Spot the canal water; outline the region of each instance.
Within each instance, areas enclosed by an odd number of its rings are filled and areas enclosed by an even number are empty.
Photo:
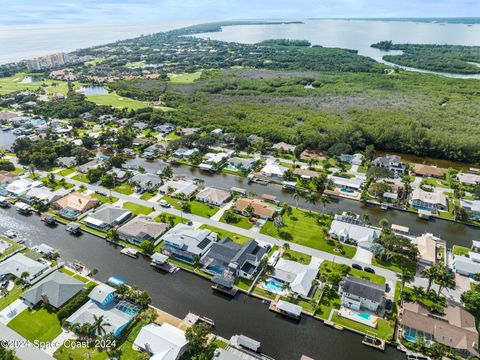
[[[432,219],[428,221],[419,219],[415,214],[391,209],[386,211],[377,206],[365,204],[350,199],[332,199],[332,203],[326,205],[325,211],[335,213],[346,211],[352,211],[358,214],[367,214],[372,224],[377,225],[382,218],[386,218],[390,224],[396,224],[409,227],[412,234],[418,235],[429,232],[445,240],[450,247],[455,244],[471,247],[471,240],[480,240],[480,228],[439,219]],[[212,174],[201,171],[196,168],[184,165],[173,165],[175,175],[182,175],[192,178],[202,179],[206,185],[228,190],[232,187],[240,187],[259,196],[264,193],[275,195],[279,201],[284,201],[296,206],[296,202],[291,195],[292,193],[275,184],[263,185],[248,182],[247,178],[224,173]],[[155,173],[168,165],[163,160],[150,161],[140,158],[128,160],[127,166],[141,166],[150,172]],[[298,207],[320,212],[324,211],[321,204],[309,205],[303,199],[298,199]]]
[[[361,344],[362,337],[347,331],[339,331],[324,325],[320,321],[305,317],[298,323],[287,320],[270,312],[258,299],[239,294],[233,300],[213,293],[207,280],[183,271],[167,275],[157,272],[142,258],[132,259],[120,254],[119,249],[107,244],[103,239],[85,233],[78,237],[73,237],[66,232],[62,224],[52,228],[43,224],[36,215],[26,216],[18,214],[14,209],[0,209],[0,233],[12,229],[22,234],[27,240],[27,246],[45,243],[57,249],[64,261],[79,260],[87,266],[100,270],[96,276],[99,280],[104,281],[113,275],[119,276],[129,283],[149,292],[152,298],[152,305],[181,318],[191,311],[215,320],[215,333],[227,338],[235,334],[244,334],[260,341],[264,352],[278,360],[298,360],[303,353],[316,359],[369,360],[399,360],[405,358],[404,354],[390,347],[384,352],[368,348]]]

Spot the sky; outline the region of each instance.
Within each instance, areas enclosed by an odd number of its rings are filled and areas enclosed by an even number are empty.
[[[170,20],[210,20],[245,19],[327,18],[338,17],[342,18],[387,17],[469,17],[480,16],[480,0],[475,0],[0,0],[0,25],[72,24],[111,23]]]

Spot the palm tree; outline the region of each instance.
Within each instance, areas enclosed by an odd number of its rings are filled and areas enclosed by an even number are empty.
[[[292,196],[294,199],[296,204],[296,208],[298,208],[298,200],[301,198],[303,198],[303,192],[299,191],[301,190],[296,189],[293,193]]]
[[[402,292],[405,285],[407,283],[409,283],[413,281],[414,279],[414,273],[413,275],[410,271],[409,273],[406,268],[402,268],[402,272],[399,274],[397,274],[397,278],[401,281],[402,287]]]
[[[322,205],[322,213],[324,213],[327,204],[331,203],[331,201],[329,197],[325,195],[321,195],[323,196],[320,196],[319,200]]]
[[[306,197],[306,201],[309,205],[310,204],[309,210],[311,213],[312,208],[316,203],[317,202],[317,198],[316,194],[312,192]]]
[[[93,315],[94,321],[91,325],[92,333],[94,335],[101,336],[106,334],[107,333],[105,329],[107,326],[111,326],[111,324],[110,324],[104,320],[104,316],[102,315],[98,317],[95,315]]]
[[[26,279],[30,276],[29,272],[25,271],[21,273],[20,277],[23,282],[26,282]]]
[[[290,245],[286,242],[284,242],[282,246],[283,250],[286,251],[290,249]]]
[[[382,228],[385,231],[387,228],[389,224],[388,220],[384,218],[382,218],[381,220],[380,218],[379,224]]]
[[[426,291],[428,293],[430,289],[432,284],[438,276],[439,272],[438,269],[439,268],[435,266],[431,266],[429,267],[424,269],[421,274],[424,277],[428,279],[428,285]]]
[[[419,286],[413,286],[412,289],[412,293],[413,297],[417,300],[423,298],[425,294],[425,291],[423,287]]]
[[[439,287],[437,294],[439,297],[441,292],[442,288],[450,289],[454,289],[456,285],[455,279],[453,275],[448,272],[448,269],[444,268],[439,272],[438,276],[434,281]]]

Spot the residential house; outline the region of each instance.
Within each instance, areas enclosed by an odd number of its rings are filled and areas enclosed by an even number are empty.
[[[332,182],[335,187],[346,190],[361,192],[362,187],[365,181],[364,179],[358,177],[350,178],[343,177],[331,175],[328,176]]]
[[[170,225],[163,223],[154,221],[150,218],[143,215],[139,215],[117,229],[117,234],[120,239],[131,243],[139,245],[146,240],[154,242],[170,228]]]
[[[256,164],[257,163],[259,159],[257,158],[249,158],[233,157],[228,160],[228,164],[233,167],[240,171],[247,173],[254,169]]]
[[[139,130],[143,130],[148,128],[150,126],[147,123],[143,122],[134,122],[132,125],[132,127],[137,129]]]
[[[92,213],[83,220],[86,225],[92,228],[102,231],[106,231],[109,229],[119,225],[123,223],[132,216],[131,212],[127,210],[110,205],[104,205],[95,212]]]
[[[307,168],[295,168],[293,171],[294,174],[306,179],[310,179],[318,177],[320,174],[319,172],[311,170]]]
[[[383,157],[378,157],[371,162],[371,166],[378,167],[386,168],[393,172],[395,176],[401,176],[406,172],[408,167],[405,163],[401,162],[401,157],[397,155],[387,155]]]
[[[223,152],[219,152],[217,153],[208,153],[204,155],[203,161],[199,166],[200,169],[209,171],[210,170],[215,170],[219,168],[228,158],[230,154]]]
[[[438,211],[448,211],[448,200],[447,196],[440,192],[436,191],[430,192],[423,190],[418,186],[412,193],[410,203],[413,207],[421,210]]]
[[[199,191],[195,196],[197,200],[208,204],[213,205],[220,206],[225,203],[229,200],[231,196],[229,192],[222,190],[214,188],[209,187],[205,187],[205,188]]]
[[[271,277],[283,284],[288,284],[291,291],[295,294],[303,298],[308,299],[311,297],[313,283],[319,271],[318,264],[312,264],[306,265],[293,261],[280,258],[275,266],[274,270]]]
[[[182,261],[193,264],[205,254],[216,241],[218,237],[217,233],[207,229],[195,229],[190,226],[182,224],[178,224],[161,237],[164,242],[163,250],[169,255]]]
[[[319,159],[323,158],[326,154],[325,150],[313,149],[306,148],[300,155],[300,159],[304,160],[313,159]]]
[[[181,149],[177,149],[173,154],[174,157],[179,158],[186,159],[184,160],[189,160],[191,156],[199,152],[200,151],[196,148],[190,149],[183,148],[179,148]]]
[[[4,170],[0,170],[0,185],[4,185],[9,184],[14,181],[17,176],[17,175],[14,174]]]
[[[152,140],[147,139],[143,137],[136,137],[132,142],[132,146],[137,147],[145,147],[152,143]]]
[[[475,320],[474,316],[459,306],[447,306],[444,310],[444,315],[439,315],[431,313],[426,306],[420,303],[404,302],[399,312],[399,323],[401,327],[400,331],[404,339],[411,342],[417,343],[419,338],[423,338],[427,344],[437,343],[445,345],[455,350],[465,357],[470,356],[479,357],[478,332],[475,324]]]
[[[433,177],[442,178],[444,175],[444,170],[435,166],[428,165],[422,164],[415,164],[411,172],[415,175],[423,177]]]
[[[151,355],[150,359],[175,360],[180,359],[186,350],[188,343],[184,331],[167,323],[160,325],[153,323],[143,326],[134,341],[134,346],[138,349],[146,352]]]
[[[31,204],[35,200],[41,201],[45,204],[49,204],[58,200],[64,197],[72,191],[72,189],[67,189],[61,188],[57,190],[53,191],[46,187],[36,187],[30,189],[27,193],[21,196],[21,200],[27,204]]]
[[[164,123],[166,124],[161,124],[156,126],[154,129],[157,132],[161,133],[165,135],[170,133],[174,131],[175,130],[175,126],[173,124],[169,123]]]
[[[252,134],[247,137],[247,141],[252,144],[256,144],[264,142],[264,138],[260,136],[253,134]]]
[[[70,168],[76,165],[76,158],[74,157],[60,157],[58,158],[57,158],[56,162],[58,166],[66,168]]]
[[[0,276],[11,275],[15,277],[20,279],[25,272],[29,275],[24,279],[28,282],[32,282],[31,281],[39,276],[47,270],[48,266],[44,264],[37,261],[33,260],[21,253],[17,253],[0,263]]]
[[[461,199],[460,202],[460,206],[466,210],[469,214],[471,219],[474,220],[480,220],[480,200],[469,200]]]
[[[161,155],[162,155],[166,154],[168,146],[168,143],[164,142],[154,144],[148,147],[143,150],[143,156],[147,159],[154,159]]]
[[[128,175],[126,171],[122,169],[118,168],[112,168],[106,173],[113,175],[114,179],[116,183],[120,183],[124,182],[128,179]]]
[[[382,308],[384,302],[385,286],[378,284],[356,277],[347,276],[340,284],[339,291],[341,298],[341,302],[342,306],[358,311],[365,310],[376,312]]]
[[[418,262],[424,265],[431,265],[437,263],[437,241],[441,240],[429,233],[426,233],[418,237],[416,237],[415,242],[419,251],[419,258]]]
[[[237,201],[234,206],[233,210],[236,212],[248,217],[248,216],[252,215],[259,218],[263,219],[272,220],[276,215],[283,210],[277,206],[263,201],[258,199],[254,199],[242,198]],[[251,214],[249,213],[251,209]]]
[[[458,255],[454,256],[453,262],[452,263],[452,267],[453,271],[461,275],[472,277],[476,274],[480,273],[480,254],[476,252],[469,252],[467,256],[462,256]]]
[[[188,128],[184,128],[180,129],[180,131],[183,136],[187,136],[192,135],[196,133],[201,130],[200,128],[192,127]]]
[[[5,188],[9,196],[18,197],[23,195],[27,193],[30,189],[38,187],[42,187],[44,184],[40,181],[36,181],[26,178],[21,178],[23,179],[18,179],[13,181],[6,186]]]
[[[457,178],[462,184],[467,185],[479,185],[480,183],[480,176],[479,174],[467,173],[459,173],[457,176]]]
[[[211,133],[217,135],[221,135],[223,132],[223,130],[219,128],[217,128],[213,130],[212,129]]]
[[[92,170],[97,168],[102,164],[102,160],[100,158],[96,158],[84,164],[77,166],[77,172],[84,174],[88,173],[89,170]]]
[[[190,197],[192,195],[197,191],[198,188],[199,187],[189,180],[170,180],[160,187],[159,191],[162,193],[171,195],[175,197],[180,196]]]
[[[137,192],[142,192],[147,191],[149,192],[154,191],[160,187],[162,183],[161,178],[157,175],[149,173],[138,173],[130,178],[129,182],[137,187]]]
[[[357,154],[341,154],[340,157],[340,161],[348,163],[352,165],[354,165],[361,166],[363,161],[363,155],[359,153],[355,153]]]
[[[476,240],[472,240],[472,250],[475,252],[480,253],[480,241]]]
[[[43,279],[27,290],[20,297],[28,302],[33,306],[41,302],[45,303],[58,309],[77,294],[84,289],[85,284],[79,280],[60,271],[55,271],[47,276]]]
[[[272,146],[272,149],[282,152],[289,153],[293,153],[295,150],[296,146],[284,142],[280,142],[275,144]]]
[[[203,255],[200,261],[200,264],[206,272],[216,275],[222,276],[226,274],[232,274],[233,278],[239,276],[248,279],[252,279],[258,268],[263,257],[267,254],[268,248],[260,245],[255,240],[251,240],[247,243],[243,245],[237,244],[228,238],[225,238],[212,245],[208,252]]]
[[[66,319],[66,323],[70,325],[76,323],[81,325],[86,324],[93,324],[96,318],[103,317],[104,323],[104,329],[106,333],[112,333],[117,338],[133,319],[140,310],[139,307],[125,300],[118,300],[115,295],[115,289],[105,284],[99,284],[88,294],[89,300],[75,312],[71,316]]]
[[[264,167],[260,170],[260,174],[267,177],[277,180],[281,180],[283,176],[287,169],[286,167],[282,166],[274,161],[267,161],[267,162]]]
[[[330,226],[329,235],[337,239],[342,242],[353,243],[357,244],[359,247],[369,250],[373,244],[373,241],[381,235],[381,229],[367,226],[359,219],[359,216],[355,217],[348,216],[345,213],[341,215],[336,214]]]
[[[70,219],[75,219],[78,215],[83,213],[95,207],[99,204],[98,200],[88,195],[83,194],[78,192],[73,192],[60,199],[56,201],[51,204],[52,209],[59,210],[59,214]]]

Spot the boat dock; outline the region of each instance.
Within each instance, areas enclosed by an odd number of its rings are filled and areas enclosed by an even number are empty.
[[[377,338],[375,335],[372,335],[366,334],[363,341],[362,340],[362,344],[369,346],[376,349],[384,351],[385,349],[385,340]]]
[[[152,262],[151,260],[150,264],[151,266],[168,273],[174,273],[178,271],[179,269],[180,268],[169,263],[168,262],[168,256],[165,255],[160,253],[154,253],[151,257]]]
[[[219,292],[229,296],[233,297],[237,294],[238,290],[237,288],[228,288],[218,284],[215,284],[211,286],[212,289]]]
[[[269,310],[277,313],[291,318],[297,320],[301,317],[302,311],[302,307],[292,303],[290,303],[286,301],[281,300],[277,300],[270,303]]]
[[[193,325],[199,322],[203,322],[213,327],[215,325],[213,320],[206,317],[203,317],[198,315],[191,312],[189,312],[183,320],[187,325]]]

